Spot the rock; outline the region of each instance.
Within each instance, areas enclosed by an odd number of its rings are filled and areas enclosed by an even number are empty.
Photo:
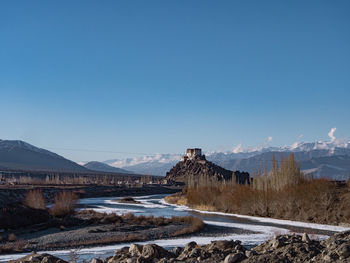
[[[65,261],[54,256],[45,253],[43,254],[39,254],[33,253],[26,256],[16,260],[12,260],[8,262],[13,263],[54,263],[69,263]]]
[[[125,254],[129,252],[129,247],[125,246],[126,247],[123,247],[119,249],[118,249],[114,252],[115,256],[117,254]]]
[[[276,239],[274,240],[272,240],[271,244],[272,248],[274,248],[275,249],[283,246],[283,242],[280,241],[282,240]]]
[[[350,257],[350,245],[348,244],[342,244],[338,250],[337,251],[337,255],[338,253],[339,257],[344,258],[342,259]]]
[[[103,260],[94,258],[89,262],[92,263],[103,263]]]
[[[246,250],[245,253],[246,257],[251,257],[249,256],[257,255],[257,252],[253,250]]]
[[[236,253],[227,255],[224,261],[224,263],[233,263],[240,262],[246,258],[246,257],[243,253],[239,252],[240,253]]]
[[[193,241],[187,244],[186,245],[184,249],[184,251],[189,251],[198,246],[196,242]]]
[[[153,261],[149,258],[146,258],[141,256],[137,258],[136,263],[150,263]]]
[[[129,254],[130,252],[131,256],[141,256],[143,248],[143,246],[142,245],[132,244],[131,243],[129,250]]]
[[[208,247],[208,250],[213,250],[215,249],[224,250],[232,248],[236,245],[240,244],[240,242],[235,242],[232,240],[229,241],[225,240],[220,240],[218,241],[212,241]]]
[[[182,253],[183,249],[184,248],[178,247],[174,247],[176,248],[173,248],[170,252],[174,254],[176,257],[180,255]]]
[[[142,253],[142,257],[146,258],[157,259],[174,257],[175,255],[171,253],[162,247],[159,246],[155,244],[147,244],[143,246]]]
[[[192,250],[198,247],[197,243],[193,241],[187,244],[186,245],[184,249],[181,254],[177,257],[178,261],[179,259],[180,261],[190,257],[190,254]]]
[[[201,252],[200,249],[196,248],[193,249],[189,252],[188,257],[192,258],[196,257],[200,257],[201,256]]]
[[[302,242],[308,243],[312,242],[311,241],[309,237],[305,232],[302,236]]]

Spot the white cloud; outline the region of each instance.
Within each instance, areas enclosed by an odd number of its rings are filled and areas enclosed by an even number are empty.
[[[237,144],[237,145],[233,147],[232,152],[235,153],[239,153],[244,151],[244,149],[242,145],[242,143],[241,143]]]
[[[330,132],[328,134],[329,138],[330,136],[331,142],[334,142],[336,140],[336,136],[335,138],[334,134],[336,130],[335,126],[334,128],[331,128]]]
[[[296,141],[291,145],[291,149],[295,149],[299,146],[300,140],[303,136],[303,134],[302,134],[298,136]]]

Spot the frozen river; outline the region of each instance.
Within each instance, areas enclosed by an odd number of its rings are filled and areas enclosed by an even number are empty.
[[[94,210],[101,212],[122,214],[131,212],[137,215],[149,215],[169,217],[174,216],[186,216],[190,215],[199,217],[207,224],[212,226],[217,231],[211,231],[180,238],[155,240],[144,242],[139,242],[140,244],[149,243],[155,243],[162,246],[168,247],[183,246],[190,241],[194,241],[200,244],[206,244],[213,240],[231,239],[236,240],[241,240],[243,245],[254,246],[263,242],[277,234],[294,233],[310,233],[312,238],[325,238],[335,232],[350,230],[344,227],[314,224],[285,220],[278,220],[274,219],[245,216],[215,212],[201,212],[182,206],[169,205],[164,200],[164,195],[152,195],[150,196],[133,197],[140,203],[134,204],[124,204],[116,202],[119,198],[89,198],[80,200],[80,204],[92,206]],[[130,245],[128,242],[123,244],[85,248],[76,251],[80,256],[80,260],[89,260],[94,257],[99,257],[104,258],[113,255],[114,251],[119,248]],[[59,250],[47,252],[63,259],[67,259],[71,251],[67,250]],[[16,254],[12,255],[0,255],[0,262],[4,262],[24,256],[25,254]]]

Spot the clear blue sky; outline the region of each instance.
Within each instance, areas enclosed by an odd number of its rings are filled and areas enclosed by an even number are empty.
[[[0,139],[21,139],[38,146],[55,148],[56,152],[74,160],[102,160],[122,157],[122,154],[68,151],[57,148],[92,149],[107,151],[154,153],[181,153],[189,146],[199,146],[206,150],[231,149],[237,142],[252,146],[260,144],[270,135],[273,139],[271,145],[292,144],[301,133],[305,141],[325,139],[331,127],[337,127],[337,137],[350,137],[350,1],[184,1],[0,1]]]

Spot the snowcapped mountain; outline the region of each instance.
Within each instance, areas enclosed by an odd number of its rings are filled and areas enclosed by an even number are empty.
[[[93,171],[105,172],[112,173],[132,174],[133,174],[133,172],[123,169],[111,166],[105,163],[96,161],[91,161],[83,165],[86,168]]]
[[[169,170],[179,161],[182,156],[181,154],[155,154],[157,155],[150,156],[134,157],[136,158],[118,159],[108,160],[103,162],[111,166],[125,169],[131,171],[135,173],[147,174],[156,175],[164,175]]]
[[[217,164],[227,169],[234,170],[238,170],[251,172],[260,169],[265,163],[269,169],[273,153],[277,160],[282,156],[286,156],[293,152],[297,160],[301,162],[301,169],[306,172],[318,171],[315,174],[316,177],[327,177],[337,179],[350,177],[350,169],[347,165],[347,161],[346,157],[340,162],[336,162],[336,165],[331,165],[323,166],[324,162],[332,162],[331,158],[337,159],[339,156],[350,156],[350,141],[332,138],[330,141],[304,142],[297,142],[290,146],[250,148],[236,147],[233,151],[219,152],[206,152],[205,154],[208,160]],[[153,156],[145,156],[120,160],[109,160],[104,162],[112,166],[129,170],[136,173],[158,175],[164,176],[180,159],[183,154],[157,154]],[[322,158],[327,156],[328,159]]]

